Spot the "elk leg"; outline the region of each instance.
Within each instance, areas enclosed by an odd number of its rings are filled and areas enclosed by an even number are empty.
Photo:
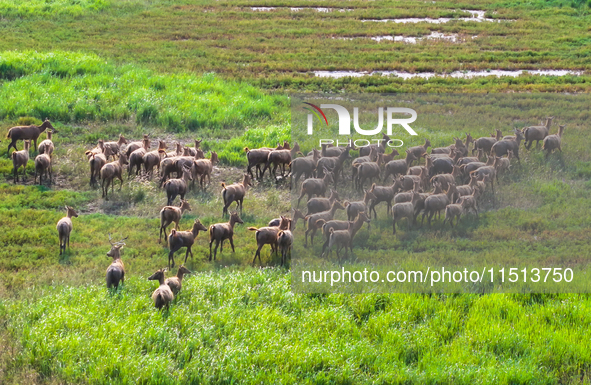
[[[169,253],[168,258],[168,263],[169,269],[170,269],[175,266],[174,257],[174,252],[172,249]],[[172,267],[171,264],[171,260],[172,262]]]
[[[232,252],[235,252],[235,250],[233,242],[233,237],[230,237],[229,240],[232,248]],[[260,256],[259,257],[260,259]]]

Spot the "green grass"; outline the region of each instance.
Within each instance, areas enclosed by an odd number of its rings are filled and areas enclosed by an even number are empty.
[[[11,17],[33,17],[53,15],[65,15],[78,16],[86,12],[102,10],[108,7],[112,2],[108,0],[4,0],[0,5],[0,14]]]
[[[1,27],[0,50],[72,51],[91,52],[118,63],[132,63],[162,72],[214,72],[223,78],[246,80],[255,85],[270,90],[392,92],[474,91],[489,90],[588,91],[589,76],[556,78],[529,76],[521,78],[457,80],[453,79],[405,80],[379,76],[350,79],[319,79],[307,72],[315,70],[401,70],[413,72],[430,71],[441,73],[459,70],[514,69],[589,69],[589,22],[591,15],[587,6],[571,7],[570,1],[501,2],[497,1],[424,3],[415,1],[347,2],[350,12],[319,13],[313,10],[293,12],[286,8],[268,12],[251,11],[251,1],[189,2],[155,1],[115,2],[99,12],[91,12],[79,15],[40,16],[26,18],[7,17]],[[440,17],[467,16],[459,9],[481,9],[487,11],[487,17],[513,19],[510,23],[454,22],[440,25],[424,23],[408,24],[361,22],[361,19],[407,17]],[[332,37],[394,35],[417,36],[427,35],[433,31],[458,34],[463,42],[427,41],[415,45],[396,42],[377,42],[370,40],[339,40]],[[344,8],[341,2],[328,1],[312,4],[295,1],[265,2],[269,6],[316,6]]]
[[[253,128],[274,123],[283,123],[286,119],[287,97],[269,95],[247,84],[222,80],[212,73],[199,76],[188,74],[162,75],[134,65],[114,66],[96,55],[65,52],[42,53],[6,51],[0,54],[0,119],[14,119],[24,116],[30,116],[42,119],[46,118],[63,123],[114,122],[132,121],[137,124],[160,127],[170,132],[197,131],[212,135],[224,130]]]
[[[111,295],[102,287],[86,285],[77,288],[57,286],[23,293],[28,299],[0,302],[0,316],[10,337],[20,340],[22,351],[8,369],[9,375],[16,368],[30,368],[46,379],[58,378],[65,382],[169,384],[188,383],[339,383],[541,384],[576,383],[588,376],[591,359],[588,347],[591,304],[587,296],[569,295],[459,295],[410,296],[406,295],[295,295],[291,293],[289,275],[279,269],[245,270],[223,269],[187,277],[179,296],[169,312],[158,313],[150,302],[150,295],[157,285],[137,275],[128,279],[119,294]]]

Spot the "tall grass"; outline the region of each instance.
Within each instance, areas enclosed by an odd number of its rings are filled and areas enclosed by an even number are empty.
[[[61,15],[65,14],[75,16],[77,16],[89,11],[93,11],[102,10],[110,6],[111,0],[3,0],[0,4],[0,14],[11,17],[15,16],[22,17],[28,17],[54,15]]]
[[[284,122],[286,118],[288,99],[284,96],[269,95],[247,84],[221,80],[213,72],[198,76],[191,74],[162,75],[135,65],[115,66],[96,55],[67,52],[56,52],[50,53],[5,51],[0,54],[0,119],[28,116],[66,123],[127,121],[132,120],[138,124],[159,126],[171,132],[198,131],[215,133],[225,129],[240,129]]]
[[[22,294],[28,299],[0,302],[0,318],[11,336],[20,339],[23,349],[11,356],[12,362],[7,371],[30,367],[44,378],[55,378],[68,383],[86,382],[95,384],[130,383],[153,384],[212,383],[354,384],[392,383],[485,384],[537,384],[576,383],[590,373],[591,357],[587,344],[590,337],[591,303],[587,296],[571,295],[408,296],[404,295],[295,295],[291,293],[289,274],[277,269],[237,271],[223,269],[188,277],[169,312],[158,313],[153,307],[149,294],[158,286],[141,276],[129,277],[120,293],[110,295],[103,286],[85,285],[77,288],[58,285]]]

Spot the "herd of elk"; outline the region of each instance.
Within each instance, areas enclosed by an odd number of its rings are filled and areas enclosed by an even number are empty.
[[[192,210],[186,198],[189,181],[199,179],[201,188],[205,190],[205,182],[209,183],[219,155],[213,150],[208,159],[200,147],[201,140],[195,140],[195,148],[183,147],[180,142],[175,143],[174,151],[167,153],[166,141],[158,140],[157,150],[149,151],[152,144],[148,135],[144,135],[143,140],[129,143],[122,134],[117,141],[107,142],[99,140],[96,146],[86,152],[90,168],[91,186],[101,179],[102,196],[107,200],[109,185],[114,192],[114,179],[119,179],[122,187],[124,166],[128,164],[128,175],[140,173],[143,164],[145,175],[152,177],[156,166],[167,195],[167,205],[160,212],[160,243],[163,235],[168,239],[168,270],[175,266],[174,253],[186,247],[184,263],[175,277],[165,278],[165,269],[159,270],[148,279],[160,281],[152,296],[157,309],[167,308],[181,289],[183,275],[191,273],[185,266],[199,233],[207,230],[209,237],[209,261],[216,259],[218,247],[222,253],[224,240],[228,240],[234,253],[234,226],[242,223],[243,202],[255,179],[262,180],[267,169],[276,181],[279,166],[284,177],[288,167],[292,185],[296,189],[303,174],[304,178],[299,187],[298,207],[303,196],[307,196],[307,214],[294,210],[293,219],[281,216],[264,227],[247,227],[255,233],[257,247],[252,262],[261,261],[261,251],[268,243],[272,253],[281,252],[281,265],[285,264],[289,251],[293,245],[295,224],[298,219],[306,219],[304,247],[308,247],[308,235],[312,246],[316,231],[321,229],[324,237],[321,256],[328,257],[334,249],[340,262],[342,249],[352,253],[355,236],[366,222],[370,224],[371,212],[377,218],[376,206],[385,201],[388,215],[392,220],[392,232],[396,235],[396,224],[406,218],[409,229],[415,225],[418,214],[423,213],[421,226],[426,216],[430,227],[436,214],[446,213],[442,224],[457,225],[462,215],[472,211],[478,218],[478,202],[489,184],[494,195],[494,182],[499,180],[499,174],[511,171],[512,158],[520,162],[519,149],[522,140],[527,150],[536,140],[536,148],[541,140],[547,157],[554,150],[562,151],[561,142],[565,126],[561,125],[557,134],[550,134],[553,117],[548,117],[544,125],[526,127],[522,130],[513,130],[513,135],[503,136],[499,129],[491,136],[474,139],[467,132],[465,139],[455,138],[453,144],[428,150],[432,146],[428,138],[423,145],[407,148],[402,159],[393,159],[400,154],[395,148],[389,155],[383,143],[357,149],[350,144],[344,147],[323,145],[321,151],[314,149],[305,157],[296,141],[292,147],[286,142],[274,148],[245,149],[248,165],[240,183],[229,184],[221,183],[223,204],[222,217],[227,216],[230,205],[235,201],[240,212],[231,212],[229,221],[206,226],[196,218],[190,231],[178,231],[183,212]],[[52,156],[55,150],[51,135],[57,133],[47,118],[41,125],[12,127],[8,132],[9,146],[15,149],[11,156],[14,168],[14,182],[18,182],[18,170],[27,166],[32,140],[38,153],[35,159],[35,180],[48,173],[51,181]],[[109,234],[111,249],[106,255],[113,259],[106,272],[107,287],[117,289],[125,280],[125,268],[120,256],[125,238],[114,244]],[[362,199],[340,201],[338,188],[347,182],[339,180],[354,150],[360,155],[351,162],[353,193],[363,191]],[[66,206],[67,215],[57,223],[60,255],[68,249],[73,217],[79,217],[73,208]],[[338,210],[345,210],[347,220],[334,219]],[[16,145],[18,140],[24,140],[24,149],[18,152]],[[44,131],[48,137],[37,146],[37,140]],[[385,183],[391,175],[393,184],[377,185],[374,180]],[[179,206],[172,205],[179,194],[181,201]],[[174,222],[175,226],[167,236],[167,227]],[[364,184],[369,179],[371,187],[365,190]],[[473,156],[468,156],[471,144]],[[175,171],[177,178],[169,178]],[[330,189],[330,197],[324,197]]]

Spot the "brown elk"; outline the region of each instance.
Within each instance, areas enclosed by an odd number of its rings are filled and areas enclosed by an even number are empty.
[[[304,180],[301,186],[301,191],[298,200],[296,208],[299,208],[299,204],[302,197],[307,194],[309,201],[313,195],[318,195],[323,197],[330,183],[334,181],[333,173],[325,168],[324,170],[324,176],[322,179],[318,178],[312,178]]]
[[[281,166],[282,170],[281,176],[284,176],[285,172],[285,165],[291,164],[292,158],[290,149],[285,149],[281,150],[276,150],[272,151],[268,154],[267,159],[265,166],[262,171],[261,180],[264,176],[265,171],[269,168],[270,174],[272,173],[275,180],[277,179],[276,172],[277,167]],[[271,170],[270,165],[273,164],[273,168]]]
[[[100,170],[99,174],[101,179],[102,179],[101,184],[103,197],[108,201],[108,188],[110,184],[112,188],[112,193],[114,193],[114,179],[117,178],[120,180],[120,191],[123,183],[122,174],[124,165],[128,164],[127,157],[125,154],[121,154],[118,160],[113,161],[104,165]]]
[[[212,259],[212,245],[215,240],[216,243],[213,256],[213,260],[215,260],[217,253],[217,249],[220,245],[220,252],[224,251],[223,250],[223,240],[229,239],[230,244],[232,248],[232,252],[235,252],[233,241],[234,227],[236,223],[244,224],[243,220],[239,216],[237,212],[232,212],[230,218],[229,222],[225,223],[220,223],[214,224],[209,227],[209,240],[210,238],[209,246],[210,250],[209,259],[210,262]]]
[[[222,192],[222,196],[224,203],[223,211],[222,216],[225,216],[228,212],[229,207],[234,201],[237,202],[237,210],[239,206],[242,215],[243,205],[243,200],[247,191],[249,186],[252,186],[251,182],[251,178],[249,174],[244,174],[242,183],[235,183],[227,186],[222,181],[221,185],[223,189]]]
[[[125,154],[126,154],[128,158],[131,156],[131,153],[138,149],[143,148],[147,150],[150,149],[150,141],[148,133],[143,135],[143,139],[142,141],[138,141],[132,142],[127,145]]]
[[[19,140],[32,140],[34,143],[34,148],[37,148],[37,140],[42,132],[49,128],[49,129],[54,130],[54,129],[47,117],[44,122],[39,126],[34,125],[26,126],[16,126],[9,129],[7,134],[7,138],[11,139],[11,143],[8,145],[7,156],[12,146],[17,152],[16,142]]]
[[[113,260],[111,264],[106,271],[106,280],[107,288],[110,289],[111,287],[118,288],[120,282],[124,283],[125,270],[123,262],[121,259],[120,252],[125,244],[123,241],[127,239],[127,237],[122,239],[118,242],[113,243],[111,235],[109,233],[109,242],[111,245],[111,250],[105,255],[112,258]]]
[[[46,132],[47,138],[40,143],[38,147],[38,153],[41,154],[46,154],[50,156],[51,156],[55,148],[55,147],[52,141],[52,134],[57,133],[57,131],[53,130],[49,130],[47,131]]]
[[[334,201],[339,199],[339,193],[335,190],[331,190],[329,198],[319,197],[309,199],[307,203],[307,215],[315,214],[316,213],[329,210],[332,205]]]
[[[120,133],[118,141],[104,142],[103,146],[104,146],[105,151],[108,147],[110,150],[110,152],[113,157],[118,156],[121,152],[123,145],[128,143],[127,139],[121,134]]]
[[[171,205],[179,194],[182,201],[183,200],[188,190],[188,181],[193,179],[192,174],[192,170],[187,167],[183,167],[183,174],[182,178],[178,179],[170,179],[165,182],[163,186],[167,194],[167,205]]]
[[[18,182],[18,169],[23,166],[23,180],[26,175],[26,167],[29,160],[29,151],[31,143],[30,140],[25,140],[24,145],[24,149],[20,151],[14,151],[11,155],[13,164],[14,172],[14,183]]]
[[[101,139],[99,139],[96,147],[91,149],[92,150],[85,151],[85,154],[89,160],[93,155],[101,154],[104,153],[105,148],[104,147],[104,141]]]
[[[191,211],[190,203],[186,200],[181,200],[180,207],[170,206],[165,206],[160,212],[160,226],[159,243],[161,243],[162,234],[166,235],[166,229],[171,223],[175,222],[175,229],[178,230],[179,223],[183,213],[186,211]]]
[[[369,217],[364,213],[366,212],[361,211],[351,220],[346,221],[338,220],[331,220],[329,221],[319,220],[318,224],[322,226],[322,232],[325,237],[325,242],[322,247],[321,255],[324,255],[326,249],[329,245],[330,237],[330,230],[346,230],[353,226],[356,221],[360,221],[361,225],[364,222],[368,223],[368,230],[371,221]],[[355,233],[359,230],[357,229]]]
[[[289,220],[287,217],[281,216],[281,222],[279,226],[267,227],[255,228],[257,227],[248,227],[248,230],[252,231],[256,231],[255,237],[257,244],[257,249],[254,256],[252,264],[253,264],[253,267],[258,255],[259,263],[262,263],[260,255],[261,249],[268,243],[271,247],[271,253],[276,252],[278,248],[277,244],[278,234],[280,230],[287,230],[289,226]]]
[[[100,179],[100,170],[107,162],[108,157],[112,155],[110,147],[104,147],[104,153],[92,154],[89,160],[90,172],[90,185],[92,186],[96,185],[96,178],[99,177]]]
[[[36,183],[37,174],[39,174],[39,184],[41,184],[43,175],[47,178],[49,175],[49,180],[51,184],[52,174],[51,159],[49,155],[44,153],[45,154],[39,154],[35,159],[35,170],[34,183]]]
[[[345,248],[345,255],[346,257],[348,248],[352,254],[353,240],[356,234],[361,228],[365,222],[369,223],[370,219],[362,212],[357,217],[354,222],[350,222],[347,229],[337,230],[333,227],[328,230],[329,237],[327,249],[323,253],[323,257],[327,257],[330,253],[336,244],[336,249],[337,257],[340,259],[339,251],[343,248]]]
[[[197,140],[196,138],[194,141],[195,145],[193,148],[187,147],[188,149],[188,154],[186,155],[190,156],[195,157],[198,151],[199,149],[200,151],[200,145],[202,141],[202,139]]]
[[[68,206],[65,206],[67,213],[65,217],[61,218],[58,222],[56,227],[58,232],[59,241],[60,249],[60,256],[66,250],[66,244],[69,250],[69,244],[70,234],[73,228],[72,217],[78,217],[78,215],[74,209]]]
[[[177,274],[175,277],[171,277],[165,280],[165,284],[169,286],[174,295],[177,296],[180,291],[181,291],[182,285],[182,281],[185,274],[189,274],[193,273],[189,270],[183,265],[181,265],[178,270]]]
[[[155,280],[159,281],[159,286],[153,293],[151,297],[154,302],[156,308],[160,311],[164,306],[168,311],[170,303],[174,300],[174,295],[170,287],[165,284],[165,274],[166,269],[160,269],[148,278],[148,280]]]
[[[162,158],[166,153],[166,149],[167,147],[164,141],[160,140],[158,149],[153,151],[147,152],[143,155],[142,159],[142,163],[144,166],[145,173],[150,175],[151,180],[153,176],[153,170],[155,166],[158,170],[158,174],[160,171],[160,163]]]
[[[213,170],[213,166],[218,163],[219,157],[218,159],[218,155],[214,150],[211,153],[210,159],[200,159],[194,160],[194,182],[197,176],[200,176],[200,187],[204,190],[204,183],[206,176],[209,184],[211,183],[211,175]]]
[[[313,149],[313,155],[299,158],[294,158],[291,163],[292,175],[292,183],[295,187],[299,179],[303,174],[305,178],[312,178],[313,174],[316,169],[318,160],[320,159],[320,153],[317,149]]]
[[[287,254],[291,247],[293,243],[293,235],[290,229],[286,230],[282,230],[278,233],[277,238],[277,243],[278,247],[281,252],[281,266],[284,266],[287,260]]]
[[[172,229],[170,234],[168,238],[169,252],[168,259],[169,269],[175,266],[174,257],[174,253],[179,250],[183,247],[187,247],[184,264],[186,263],[189,253],[193,259],[193,254],[191,249],[200,231],[207,231],[207,228],[199,221],[201,220],[196,219],[191,230],[189,231],[179,231]]]
[[[311,233],[310,239],[313,246],[313,239],[317,230],[321,227],[320,220],[327,221],[332,220],[335,214],[337,209],[345,209],[345,206],[338,201],[334,201],[330,209],[325,211],[305,216],[307,227],[305,234],[305,242],[304,246],[307,247],[308,234]]]
[[[550,154],[550,153],[557,149],[562,153],[561,146],[561,139],[566,125],[560,125],[559,130],[557,134],[549,135],[544,139],[542,148],[546,151],[546,159]]]

